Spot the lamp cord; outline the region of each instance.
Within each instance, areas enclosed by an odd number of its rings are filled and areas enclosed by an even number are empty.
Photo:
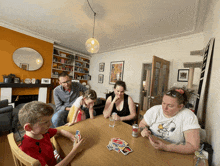
[[[91,6],[88,0],[87,1],[89,5],[89,6],[93,12],[94,14],[94,20],[93,33],[93,37],[94,39],[94,35],[95,25],[95,21],[96,11],[95,13]]]

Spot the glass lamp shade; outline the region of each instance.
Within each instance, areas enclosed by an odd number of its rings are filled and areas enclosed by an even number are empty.
[[[91,53],[97,53],[99,50],[99,46],[100,48],[99,43],[95,38],[91,38],[87,40],[85,44],[87,51]]]

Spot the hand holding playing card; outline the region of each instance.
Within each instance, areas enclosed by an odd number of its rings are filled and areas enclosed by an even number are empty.
[[[151,145],[156,149],[161,150],[165,150],[166,148],[166,143],[165,145],[162,141],[158,140],[155,140],[152,136],[151,134],[149,137],[149,138]]]
[[[71,150],[75,150],[75,148],[77,153],[82,151],[83,150],[83,146],[85,141],[84,139],[80,139],[80,140],[75,142],[73,146],[73,149]]]
[[[151,131],[149,130],[147,129],[149,128],[144,128],[141,133],[142,137],[149,137],[151,135]]]

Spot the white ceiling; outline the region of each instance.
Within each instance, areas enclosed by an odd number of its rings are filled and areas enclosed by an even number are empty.
[[[100,49],[98,53],[108,52],[114,50],[120,49],[174,37],[197,33],[202,31],[206,13],[206,8],[208,8],[208,0],[88,0],[96,14],[95,38],[100,42]],[[85,48],[85,43],[87,39],[92,37],[94,16],[86,0],[0,0],[0,12],[3,25],[9,25],[26,31],[33,34],[47,38],[62,46],[78,51],[82,53],[88,54]]]

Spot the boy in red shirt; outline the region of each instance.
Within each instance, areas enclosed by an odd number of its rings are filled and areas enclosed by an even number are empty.
[[[50,143],[50,138],[57,134],[59,134],[68,138],[72,141],[74,142],[75,138],[74,135],[67,131],[63,130],[54,129],[50,128],[51,124],[51,119],[54,112],[53,108],[47,104],[46,104],[42,102],[35,101],[25,104],[23,107],[19,112],[19,119],[20,123],[24,128],[26,132],[20,145],[20,149],[30,156],[40,161],[41,165],[44,166],[63,166],[69,164],[76,154],[81,150],[83,142],[83,139],[82,139],[74,145],[71,151],[62,161],[57,164],[55,157],[54,159],[53,147],[51,141]]]

